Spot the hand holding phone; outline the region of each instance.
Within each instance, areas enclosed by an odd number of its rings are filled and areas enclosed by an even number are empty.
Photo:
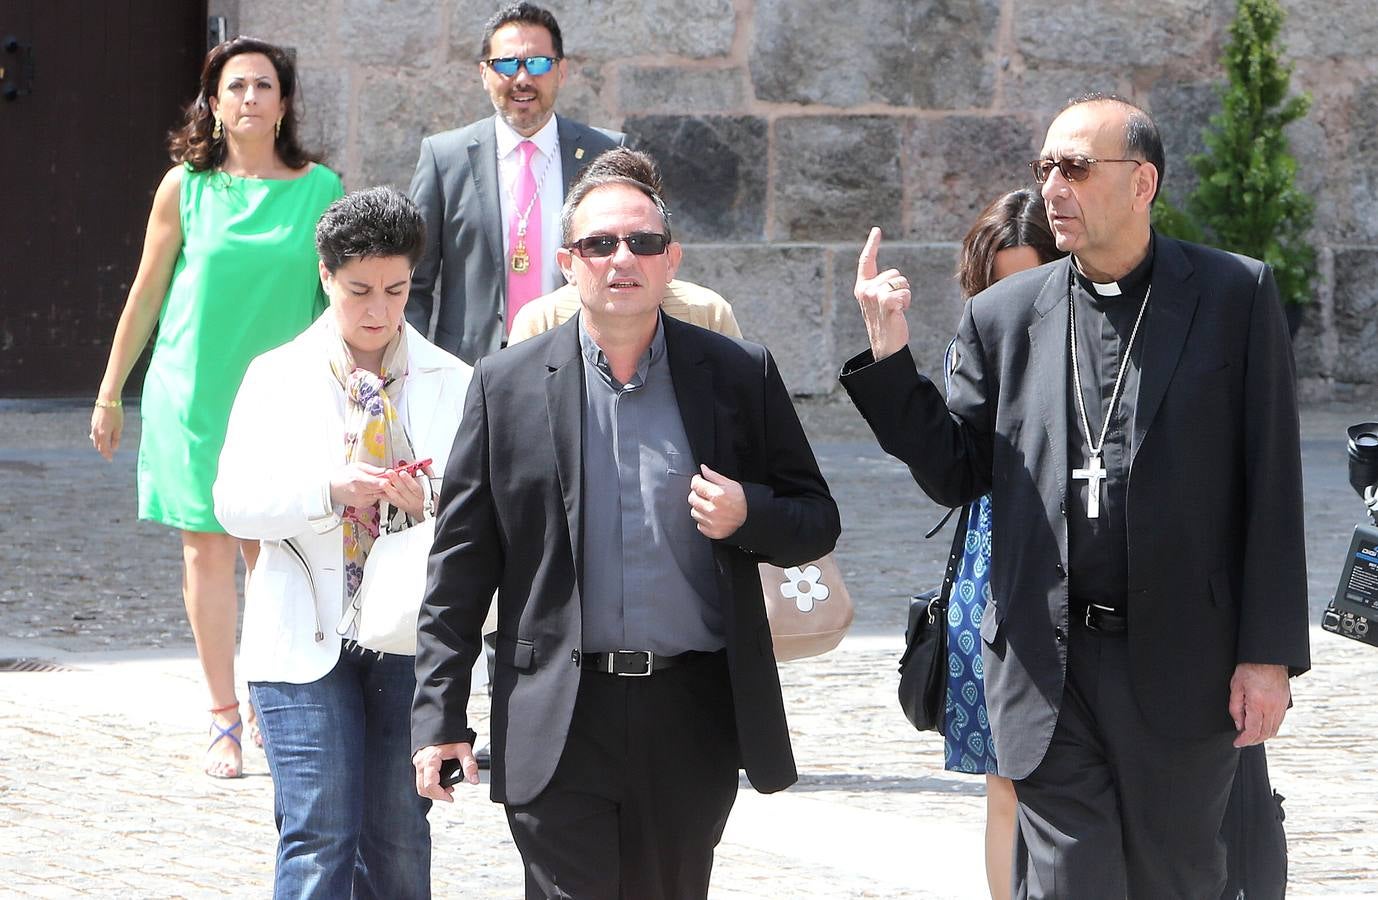
[[[479,782],[477,764],[470,744],[463,742],[424,746],[412,755],[412,764],[415,771],[416,791],[421,796],[437,802],[454,802],[454,785],[467,782],[476,786]]]
[[[431,465],[433,461],[430,457],[425,459],[410,463],[402,463],[393,467],[393,470],[400,473],[404,472],[415,477],[426,467]]]
[[[441,762],[440,773],[440,786],[445,787],[451,787],[465,780],[461,762],[457,759],[446,759]]]

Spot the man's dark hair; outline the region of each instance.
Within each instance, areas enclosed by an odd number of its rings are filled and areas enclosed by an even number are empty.
[[[566,196],[561,215],[562,242],[568,244],[572,237],[571,229],[573,216],[583,199],[595,189],[614,184],[624,184],[638,189],[653,201],[662,218],[665,235],[670,236],[670,214],[663,198],[663,182],[657,165],[652,157],[645,153],[624,147],[615,147],[597,156],[578,176]]]
[[[497,30],[508,24],[519,23],[544,27],[550,34],[554,53],[557,58],[564,58],[562,36],[560,28],[553,14],[544,8],[528,2],[506,4],[491,16],[485,25],[481,48],[480,59],[489,59],[492,39]]]
[[[1165,181],[1165,152],[1158,127],[1149,114],[1136,104],[1113,93],[1093,92],[1071,99],[1062,111],[1087,103],[1109,102],[1119,104],[1127,109],[1124,143],[1126,156],[1142,156],[1144,160],[1154,166],[1158,174],[1158,181],[1154,196],[1149,203],[1155,200]]]
[[[375,187],[349,194],[331,204],[322,215],[316,227],[316,246],[319,257],[329,272],[336,273],[341,266],[354,259],[406,256],[414,268],[424,247],[425,224],[412,199],[390,187]]]

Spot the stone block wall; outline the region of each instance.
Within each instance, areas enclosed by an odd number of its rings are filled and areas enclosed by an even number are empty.
[[[1049,119],[1068,97],[1091,90],[1116,91],[1149,107],[1163,128],[1168,151],[1167,194],[1180,198],[1192,182],[1184,160],[1202,147],[1200,132],[1213,110],[1233,0],[1066,0],[1054,6],[1034,0],[549,0],[564,32],[572,73],[560,97],[559,112],[593,124],[624,129],[663,163],[678,235],[686,244],[683,276],[711,285],[732,300],[746,334],[771,346],[792,389],[803,394],[833,391],[837,365],[866,343],[851,291],[858,249],[872,223],[886,230],[881,264],[900,266],[919,287],[911,320],[915,355],[933,372],[959,317],[960,299],[952,274],[957,243],[986,201],[1027,181]],[[211,13],[229,16],[231,29],[294,47],[302,75],[307,136],[353,188],[379,183],[407,186],[422,136],[491,114],[475,65],[483,21],[498,4],[489,0],[210,0]],[[1372,0],[1288,0],[1287,48],[1297,67],[1293,85],[1314,95],[1313,113],[1290,134],[1305,186],[1319,200],[1315,233],[1323,272],[1296,345],[1306,395],[1319,398],[1370,389],[1378,375],[1378,20]]]

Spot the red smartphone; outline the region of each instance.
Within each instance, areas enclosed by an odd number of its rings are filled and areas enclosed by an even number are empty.
[[[430,457],[426,459],[400,465],[394,467],[394,470],[400,473],[404,472],[415,477],[425,467],[430,465],[433,461]]]

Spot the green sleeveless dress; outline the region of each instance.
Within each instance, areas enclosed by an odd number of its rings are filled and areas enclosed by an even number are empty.
[[[139,517],[189,531],[224,532],[214,514],[212,492],[230,409],[248,364],[255,357],[298,336],[327,305],[319,280],[314,240],[315,225],[326,206],[344,194],[339,176],[319,163],[304,175],[289,180],[236,178],[220,172],[184,171],[180,199],[182,246],[160,314],[158,332],[143,388],[141,410],[142,430],[137,469]]]

